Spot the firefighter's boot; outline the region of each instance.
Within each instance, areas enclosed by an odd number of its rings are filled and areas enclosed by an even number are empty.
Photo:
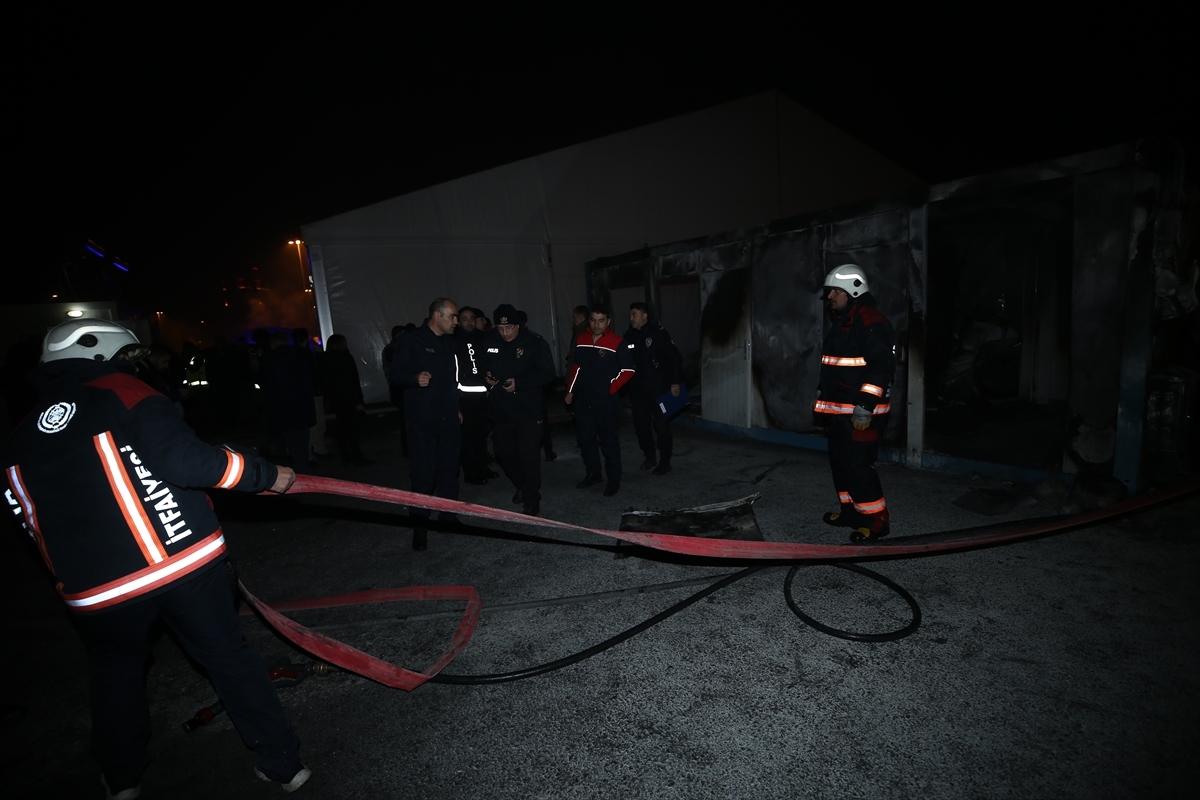
[[[859,514],[859,519],[850,534],[850,542],[856,544],[870,544],[890,534],[890,527],[888,511],[884,510],[874,514]]]

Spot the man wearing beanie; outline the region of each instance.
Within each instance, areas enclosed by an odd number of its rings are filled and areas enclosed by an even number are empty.
[[[497,458],[516,489],[512,502],[522,505],[524,513],[535,516],[540,512],[540,449],[544,434],[543,417],[543,387],[555,378],[553,361],[548,345],[543,338],[522,327],[519,312],[510,304],[505,303],[496,308],[493,316],[494,328],[486,334],[483,343],[482,367],[488,388],[488,417],[492,423]]]

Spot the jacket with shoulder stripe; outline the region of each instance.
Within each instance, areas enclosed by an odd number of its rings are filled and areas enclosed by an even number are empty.
[[[855,406],[861,406],[876,415],[887,414],[891,408],[891,391],[896,366],[894,329],[889,321],[875,306],[874,300],[868,292],[852,301],[842,312],[834,314],[833,324],[824,339],[819,384],[819,395],[814,406],[814,412],[832,414],[852,414]]]
[[[41,364],[32,376],[43,400],[14,430],[3,450],[7,500],[58,581],[58,591],[73,611],[95,611],[149,596],[220,561],[225,551],[224,535],[204,489],[219,488],[258,492],[273,485],[279,472],[270,462],[208,445],[197,438],[168,399],[134,377],[126,363],[69,359]]]
[[[567,391],[592,400],[599,400],[615,396],[623,385],[631,379],[635,372],[633,356],[634,346],[609,329],[595,342],[590,330],[585,330],[576,340],[574,360],[567,382]]]

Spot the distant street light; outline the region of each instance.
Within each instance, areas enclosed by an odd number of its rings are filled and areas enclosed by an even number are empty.
[[[309,289],[308,284],[307,271],[305,268],[304,260],[301,249],[303,242],[299,239],[287,241],[289,245],[295,245],[297,249],[298,259],[301,267],[302,277],[302,288],[306,291]]]

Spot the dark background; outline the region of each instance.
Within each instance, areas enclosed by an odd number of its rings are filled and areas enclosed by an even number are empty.
[[[1140,3],[1053,13],[1038,6],[936,13],[853,11],[838,13],[739,6],[737,13],[618,14],[608,7],[485,17],[463,6],[441,16],[405,11],[371,16],[296,4],[289,12],[221,12],[206,6],[151,10],[28,11],[13,20],[8,79],[13,137],[8,183],[18,215],[10,231],[10,302],[45,301],[57,266],[90,239],[131,265],[127,301],[178,317],[203,316],[219,302],[219,277],[257,267],[270,280],[297,280],[297,254],[286,246],[302,224],[477,171],[776,87],[932,184],[1155,135],[1174,136],[1193,160],[1198,148],[1195,6]]]

